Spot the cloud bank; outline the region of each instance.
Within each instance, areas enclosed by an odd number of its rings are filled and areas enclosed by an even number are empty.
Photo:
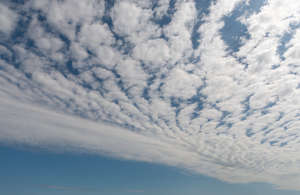
[[[152,1],[130,0],[115,1],[93,0],[87,1],[59,0],[49,1],[30,0],[22,2],[0,3],[0,65],[0,142],[11,143],[21,143],[58,149],[90,152],[110,155],[120,158],[172,165],[233,183],[264,182],[275,184],[278,188],[300,190],[299,124],[300,114],[299,100],[300,34],[300,3],[295,0],[282,1],[278,0],[256,0],[174,1],[162,0]]]

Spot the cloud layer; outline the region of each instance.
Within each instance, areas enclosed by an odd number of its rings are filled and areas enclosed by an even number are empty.
[[[268,182],[280,188],[300,190],[299,124],[300,114],[299,98],[300,34],[300,5],[298,1],[263,0],[171,1],[165,0],[149,1],[133,0],[111,1],[98,0],[82,1],[48,1],[30,0],[23,3],[0,3],[0,116],[0,142],[17,142],[59,149],[93,152],[134,160],[166,164],[183,168],[230,182]]]

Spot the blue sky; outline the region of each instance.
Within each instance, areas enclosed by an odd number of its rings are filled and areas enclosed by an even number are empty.
[[[80,193],[89,188],[116,194],[132,193],[157,194],[209,193],[264,194],[288,193],[274,189],[299,190],[300,176],[300,80],[300,1],[294,0],[131,0],[94,0],[84,1],[62,0],[13,0],[0,2],[0,141],[3,153],[5,177],[12,177],[5,186],[8,190],[25,190],[54,191],[58,193]],[[20,164],[17,172],[13,166],[16,162]],[[23,177],[27,181],[21,185]]]
[[[1,192],[5,194],[13,194],[33,195],[37,194],[66,195],[70,194],[75,195],[85,194],[89,195],[100,194],[115,195],[122,194],[127,195],[138,194],[153,195],[151,194],[174,195],[188,194],[191,195],[201,194],[214,195],[224,194],[222,195],[262,195],[266,194],[279,195],[283,194],[292,195],[300,193],[296,191],[286,191],[274,190],[271,185],[265,184],[228,184],[215,179],[199,175],[194,175],[183,170],[166,166],[153,164],[113,159],[97,155],[68,153],[56,153],[50,152],[44,149],[25,147],[21,145],[12,147],[2,145],[0,149],[1,161],[0,175]]]

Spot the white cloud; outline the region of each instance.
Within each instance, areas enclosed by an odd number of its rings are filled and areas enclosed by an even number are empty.
[[[79,36],[79,40],[82,44],[87,46],[92,49],[95,49],[101,45],[112,45],[114,41],[114,39],[107,25],[105,24],[96,23],[92,24],[83,24]]]
[[[33,0],[18,8],[28,12],[29,8],[39,10],[48,20],[38,20],[38,12],[30,13],[33,19],[22,39],[17,45],[0,46],[0,55],[6,57],[0,60],[0,142],[16,142],[55,149],[76,150],[112,155],[116,157],[172,165],[230,182],[268,182],[282,188],[299,190],[300,171],[299,160],[299,92],[298,81],[299,43],[299,30],[291,28],[299,18],[298,2],[290,0],[287,6],[280,1],[269,1],[260,11],[249,16],[246,12],[236,19],[247,27],[250,38],[243,40],[243,44],[236,53],[229,54],[220,30],[224,27],[223,17],[232,13],[240,1],[218,0],[209,7],[210,12],[202,18],[204,22],[198,29],[193,29],[198,16],[194,1],[176,1],[170,23],[160,26],[153,21],[167,14],[169,1],[159,1],[157,6],[152,11],[152,4],[148,1],[117,1],[108,13],[114,25],[110,26],[101,19],[105,11],[104,1],[39,1]],[[293,34],[286,44],[286,51],[279,57],[278,46],[281,39],[287,31]],[[191,36],[196,30],[200,33],[199,46],[195,51],[192,46]],[[34,41],[36,48],[30,48],[27,44],[29,37]],[[13,23],[5,29],[5,33],[13,31],[14,27]],[[9,59],[13,54],[15,62]],[[71,64],[66,64],[68,60],[73,60]]]
[[[167,97],[177,97],[181,98],[186,99],[190,98],[197,93],[197,88],[201,86],[203,84],[200,78],[195,75],[191,74],[190,74],[180,69],[176,68],[171,71],[171,72],[166,80],[162,90]]]
[[[115,5],[112,10],[111,16],[113,21],[112,21],[114,26],[114,30],[118,35],[126,37],[124,38],[134,44],[137,44],[144,41],[149,39],[151,37],[159,37],[161,33],[157,26],[151,21],[152,11],[151,9],[147,9],[147,2],[149,3],[149,1],[120,1],[116,1]]]
[[[153,69],[161,67],[165,65],[170,57],[170,52],[166,42],[162,39],[158,39],[154,40],[150,40],[144,43],[140,44],[135,47],[133,51],[133,55],[136,59],[144,61],[151,70],[153,66]]]
[[[288,50],[285,52],[284,57],[286,58],[285,63],[287,65],[294,65],[294,71],[299,72],[299,68],[296,66],[300,64],[300,43],[299,45],[298,41],[300,37],[300,30],[298,29],[295,34],[293,38],[289,41],[288,46],[287,44]]]
[[[18,17],[17,13],[16,13],[13,11],[8,7],[4,4],[0,3],[0,23],[1,25],[0,32],[2,32],[6,34],[10,34],[12,30],[14,30]]]
[[[124,35],[129,35],[133,33],[139,29],[141,25],[143,17],[143,9],[139,7],[134,3],[124,1],[120,1],[114,8],[113,13],[114,27],[117,32]]]
[[[34,105],[20,103],[13,99],[8,99],[1,93],[1,123],[0,140],[3,142],[17,141],[21,143],[36,146],[44,146],[51,150],[56,149],[63,149],[69,151],[93,152],[99,154],[106,154],[131,160],[139,160],[152,162],[154,156],[158,161],[154,162],[173,164],[178,162],[169,162],[166,156],[169,152],[168,150],[173,146],[162,143],[155,139],[136,134],[116,126],[112,126],[104,123],[98,123],[72,116],[57,112]],[[178,148],[174,148],[171,152],[177,155],[187,155],[177,151]]]

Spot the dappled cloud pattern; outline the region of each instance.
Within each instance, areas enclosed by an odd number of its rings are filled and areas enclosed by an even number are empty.
[[[36,145],[53,145],[81,149],[89,152],[106,153],[122,158],[172,165],[229,182],[265,182],[273,184],[279,188],[300,190],[300,78],[300,1],[294,0],[200,0],[124,0],[120,1],[100,0],[77,1],[73,0],[29,0],[25,1],[0,1],[0,100],[1,114],[0,141],[12,143],[17,142]]]

